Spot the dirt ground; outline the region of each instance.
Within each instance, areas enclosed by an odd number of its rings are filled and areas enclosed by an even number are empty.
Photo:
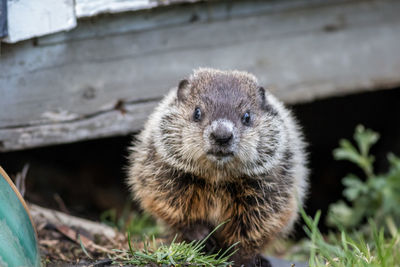
[[[107,266],[112,265],[117,252],[114,250],[127,250],[128,246],[127,237],[122,233],[112,228],[96,222],[92,222],[55,211],[31,205],[31,210],[37,233],[40,252],[44,266]]]

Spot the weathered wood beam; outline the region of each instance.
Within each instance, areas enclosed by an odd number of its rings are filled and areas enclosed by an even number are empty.
[[[0,112],[0,151],[5,151],[124,134],[138,130],[159,98],[194,68],[205,66],[227,69],[247,70],[259,77],[260,83],[269,88],[279,97],[289,103],[296,103],[379,88],[391,88],[400,85],[400,33],[400,2],[387,0],[379,1],[366,0],[333,2],[316,1],[311,5],[305,3],[292,8],[291,1],[280,1],[283,6],[277,11],[267,10],[251,17],[249,10],[245,15],[237,15],[227,18],[224,10],[222,19],[171,24],[161,28],[155,28],[156,22],[143,21],[144,25],[153,25],[145,30],[129,30],[125,32],[116,26],[114,35],[107,23],[113,23],[115,16],[103,19],[101,24],[90,21],[80,23],[77,29],[62,37],[39,39],[34,47],[31,42],[3,46],[0,68],[0,105],[5,112]],[[191,15],[213,13],[213,5],[209,3],[199,3],[188,6],[192,9]],[[171,19],[183,16],[189,20],[187,6],[174,9],[168,8],[165,12],[176,12]],[[117,23],[130,29],[134,28],[131,23],[134,19],[135,12]],[[114,109],[126,102],[126,114]],[[160,18],[164,9],[159,9],[153,18]],[[217,2],[215,9],[222,10],[221,3]],[[270,1],[261,1],[265,6]],[[153,17],[150,11],[148,21]]]
[[[29,206],[29,210],[36,224],[43,223],[47,224],[50,223],[56,225],[67,225],[67,227],[82,228],[94,235],[103,235],[110,239],[114,239],[118,234],[116,230],[109,226],[104,224],[77,217],[61,212],[54,210],[49,209],[30,203]]]
[[[15,127],[0,129],[0,151],[15,150],[41,146],[45,145],[66,143],[78,141],[117,135],[125,135],[139,130],[158,101],[155,100],[142,103],[134,103],[132,104],[120,102],[115,108],[87,116],[68,121],[19,127]]]

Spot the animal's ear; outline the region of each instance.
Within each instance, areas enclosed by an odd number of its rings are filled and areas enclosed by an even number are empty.
[[[188,96],[190,92],[190,88],[188,80],[185,79],[180,81],[178,86],[177,95],[179,101],[184,101]]]
[[[265,93],[265,89],[264,88],[260,86],[257,91],[258,91],[258,95],[260,100],[260,104],[262,109],[265,109],[266,101]]]
[[[264,88],[260,86],[257,91],[258,91],[258,97],[259,95],[261,109],[265,111],[271,115],[274,116],[278,115],[277,114],[277,112],[271,104],[267,101],[266,96],[265,90]]]

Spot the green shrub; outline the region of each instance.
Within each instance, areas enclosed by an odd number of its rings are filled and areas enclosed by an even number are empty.
[[[342,182],[345,187],[343,194],[346,199],[350,204],[340,201],[331,205],[328,213],[327,220],[328,225],[335,226],[340,226],[346,229],[351,229],[365,223],[367,218],[371,218],[377,223],[378,227],[385,226],[387,228],[385,221],[393,221],[396,225],[400,225],[400,159],[393,154],[389,153],[388,158],[390,166],[388,173],[379,174],[375,174],[373,166],[374,160],[374,156],[369,154],[370,148],[379,140],[379,134],[360,125],[356,129],[354,136],[356,147],[348,140],[340,140],[340,147],[334,150],[333,154],[335,159],[340,160],[347,160],[354,163],[363,170],[366,178],[363,179],[353,174],[350,174],[343,178]]]

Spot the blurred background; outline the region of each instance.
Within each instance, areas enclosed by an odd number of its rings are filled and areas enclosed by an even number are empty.
[[[387,170],[386,152],[400,153],[400,2],[393,0],[272,0],[268,1],[244,0],[227,1],[165,0],[46,0],[40,1],[18,0],[0,0],[0,49],[0,165],[13,177],[29,164],[26,180],[26,199],[30,202],[87,218],[98,220],[103,212],[113,209],[119,214],[131,199],[124,183],[127,149],[149,114],[165,93],[198,67],[245,70],[256,75],[262,85],[290,106],[303,128],[308,145],[311,189],[306,204],[307,211],[312,214],[317,210],[327,211],[329,205],[342,197],[342,177],[351,172],[361,175],[361,171],[351,164],[333,159],[332,152],[341,138],[351,139],[356,125],[361,124],[380,133],[381,138],[371,151],[376,156],[375,169],[378,174]]]

